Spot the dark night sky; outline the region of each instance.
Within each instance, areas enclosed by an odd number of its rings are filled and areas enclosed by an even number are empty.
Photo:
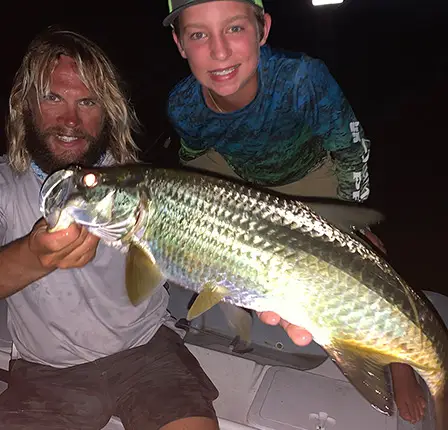
[[[444,0],[401,1],[397,0],[352,0],[339,7],[326,9],[309,7],[308,0],[265,0],[266,9],[273,15],[273,25],[269,42],[274,47],[306,52],[325,61],[347,96],[373,144],[371,163],[372,191],[371,203],[386,213],[387,221],[376,230],[387,246],[392,265],[415,287],[448,293],[444,264],[448,255],[445,250],[448,237],[446,228],[448,197],[447,131],[448,113],[448,52],[447,33],[448,15]],[[140,145],[150,154],[154,153],[153,143],[167,128],[164,108],[167,92],[177,81],[188,73],[187,65],[178,55],[168,30],[162,27],[161,22],[166,12],[166,0],[148,0],[144,2],[126,2],[126,9],[104,8],[101,14],[82,15],[47,13],[42,9],[34,14],[28,9],[28,16],[19,21],[4,15],[0,33],[3,57],[0,76],[1,129],[12,79],[28,43],[37,32],[49,25],[62,24],[93,39],[105,50],[120,70],[138,114],[145,127],[145,135],[139,138]]]

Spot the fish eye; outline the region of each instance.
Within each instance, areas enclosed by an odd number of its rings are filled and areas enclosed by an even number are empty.
[[[97,185],[98,184],[98,180],[95,174],[93,173],[87,173],[82,179],[82,181],[83,185],[89,188],[91,188]]]

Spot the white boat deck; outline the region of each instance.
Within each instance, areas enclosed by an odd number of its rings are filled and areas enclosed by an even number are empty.
[[[281,359],[274,354],[266,363],[262,356],[263,350],[250,354],[239,356],[226,348],[223,343],[210,341],[211,337],[207,337],[208,347],[190,343],[188,334],[185,338],[188,347],[196,357],[219,390],[220,395],[215,402],[215,407],[220,420],[220,428],[224,430],[317,430],[433,430],[432,413],[427,414],[423,422],[412,425],[395,416],[387,417],[373,409],[347,380],[331,360],[325,359],[324,352],[315,344],[306,349],[299,349],[306,354],[304,360],[297,359],[299,368],[289,365],[286,358],[286,365],[281,365]],[[285,356],[295,357],[297,352],[279,327],[268,327],[257,321],[254,328],[255,338],[260,338],[262,328],[266,338],[265,343],[277,348],[281,345]],[[7,369],[11,347],[5,323],[6,309],[4,301],[0,301],[0,368]],[[444,319],[448,321],[448,297],[431,293],[430,297]],[[119,420],[113,417],[104,429],[109,430],[124,430]],[[184,293],[175,289],[172,293],[172,301],[186,304],[177,296]],[[210,325],[220,317],[208,315]],[[204,339],[192,336],[193,342],[201,344]],[[175,316],[176,310],[176,306],[171,306],[170,310]],[[317,367],[311,368],[313,363],[317,363]]]

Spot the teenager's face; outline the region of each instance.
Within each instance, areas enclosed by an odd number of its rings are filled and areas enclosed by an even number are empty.
[[[270,28],[270,16],[266,14],[266,22],[264,36],[260,41],[260,32],[258,28],[253,6],[239,1],[213,1],[189,7],[183,11],[180,17],[180,39],[173,33],[174,39],[183,58],[187,59],[192,72],[200,83],[222,97],[233,95],[242,90],[251,80],[256,79],[256,74],[259,57],[260,47],[265,44]]]

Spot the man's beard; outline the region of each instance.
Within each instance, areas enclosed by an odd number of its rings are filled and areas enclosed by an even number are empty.
[[[52,153],[47,142],[50,136],[67,135],[67,130],[59,126],[52,127],[43,132],[39,131],[35,126],[34,122],[31,115],[26,115],[25,120],[26,140],[26,147],[33,160],[43,172],[49,174],[59,169],[65,168],[72,163],[86,167],[91,167],[95,165],[106,152],[109,147],[108,130],[108,126],[104,126],[99,136],[96,138],[77,128],[70,129],[70,134],[83,139],[87,142],[87,151],[78,157],[74,157],[68,150],[65,158],[64,155],[57,157]]]

